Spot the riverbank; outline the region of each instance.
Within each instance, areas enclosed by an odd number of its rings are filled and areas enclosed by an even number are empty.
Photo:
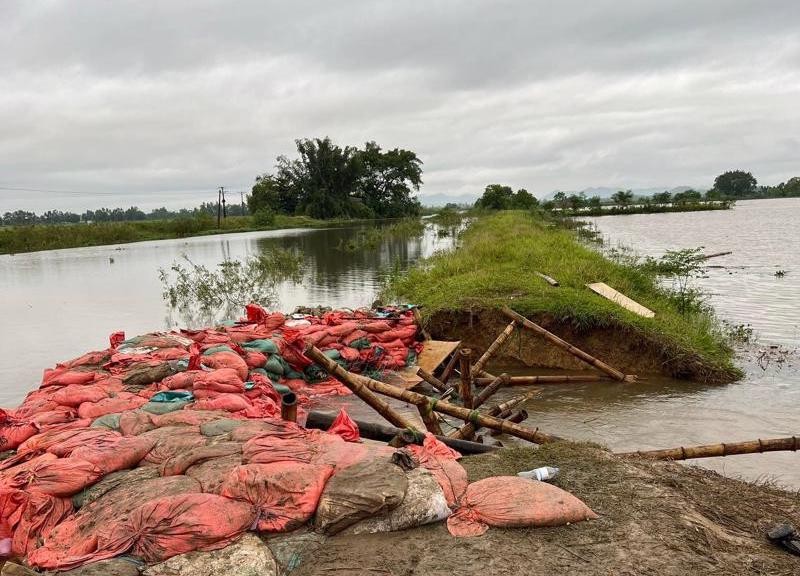
[[[457,250],[436,255],[407,273],[390,279],[383,295],[386,300],[409,301],[422,306],[431,332],[437,337],[448,338],[457,337],[478,349],[485,349],[508,322],[497,310],[506,305],[536,321],[579,347],[584,347],[626,371],[660,373],[675,377],[709,383],[731,382],[741,376],[733,362],[733,353],[719,324],[711,313],[695,311],[682,314],[654,276],[640,269],[613,262],[579,242],[574,232],[560,228],[533,214],[508,211],[482,216],[472,223],[462,236]],[[508,346],[505,354],[529,365],[558,368],[578,368],[572,360],[550,352],[545,346]],[[655,312],[655,319],[643,318],[591,292],[585,285],[592,282],[604,282]],[[538,271],[559,281],[559,287],[553,287],[538,276]]]
[[[736,202],[732,200],[722,200],[720,201],[706,201],[675,204],[670,203],[662,204],[655,203],[637,204],[622,206],[615,205],[585,208],[576,210],[570,209],[561,209],[558,214],[581,217],[616,215],[649,214],[727,210],[732,209]]]
[[[562,442],[542,446],[537,450],[522,447],[461,459],[471,482],[493,475],[506,475],[546,465],[559,467],[561,472],[553,484],[581,497],[601,518],[594,521],[555,528],[513,529],[493,528],[481,537],[454,541],[444,526],[436,524],[399,532],[353,536],[338,536],[303,553],[300,565],[293,573],[302,576],[361,573],[386,574],[470,575],[543,573],[600,574],[751,574],[796,575],[799,559],[768,543],[763,532],[779,521],[800,525],[800,498],[798,494],[730,479],[703,469],[670,463],[618,458],[593,444]]]
[[[0,227],[0,254],[14,254],[59,249],[118,244],[232,233],[267,231],[296,228],[318,228],[376,222],[371,220],[336,219],[322,220],[301,216],[276,215],[271,224],[258,225],[251,216],[230,217],[224,220],[218,229],[213,218],[193,218],[169,220],[150,220],[144,221],[65,224]]]

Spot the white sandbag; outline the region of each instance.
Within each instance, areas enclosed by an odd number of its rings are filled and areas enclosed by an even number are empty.
[[[195,551],[172,557],[166,561],[146,568],[143,572],[143,576],[218,576],[224,574],[229,574],[239,576],[278,576],[279,572],[277,564],[269,548],[255,534],[246,533],[236,542],[219,550],[207,552]]]
[[[427,470],[423,468],[417,468],[407,473],[408,485],[404,499],[397,507],[361,521],[345,530],[344,534],[381,533],[406,529],[442,521],[448,518],[451,513],[445,495],[435,477]]]

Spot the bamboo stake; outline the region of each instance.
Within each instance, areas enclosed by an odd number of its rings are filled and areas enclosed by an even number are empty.
[[[437,416],[430,408],[428,404],[424,405],[417,405],[420,416],[427,430],[435,435],[443,435]]]
[[[441,393],[443,393],[449,388],[445,384],[427,371],[420,367],[417,371],[417,375],[421,377],[425,381]]]
[[[509,416],[514,407],[525,402],[539,393],[539,390],[533,390],[527,394],[515,397],[504,403],[494,406],[488,410],[487,415],[495,417],[502,420]],[[454,438],[467,438],[472,436],[479,428],[470,422],[464,425],[459,429],[449,433],[447,437]]]
[[[528,418],[528,412],[524,409],[517,409],[512,411],[507,415],[503,417],[504,420],[515,423],[520,423],[524,421]],[[502,434],[495,430],[490,431],[490,436],[498,436]]]
[[[560,286],[559,282],[553,278],[547,275],[540,272],[536,271],[535,274],[542,279],[552,286],[556,287]]]
[[[326,356],[318,349],[312,345],[308,345],[305,350],[305,354],[320,365],[330,374],[346,386],[394,426],[416,430],[416,426],[410,421],[390,407],[384,400],[378,397],[367,387],[351,373],[345,370],[338,364]]]
[[[480,373],[485,367],[492,355],[494,355],[513,333],[517,325],[516,321],[512,321],[497,337],[490,345],[484,353],[472,367],[473,372]]]
[[[431,336],[423,326],[423,321],[419,309],[416,307],[412,309],[414,318],[425,341],[426,340],[431,340]]]
[[[599,375],[540,375],[536,376],[510,376],[507,381],[506,386],[519,386],[539,384],[553,384],[568,383],[591,382],[609,381],[609,378]],[[481,377],[474,380],[476,386],[487,386],[492,384],[497,379],[493,378],[485,378]]]
[[[445,368],[440,375],[440,379],[443,383],[447,383],[450,378],[451,377],[459,358],[460,344],[453,352]]]
[[[473,408],[472,381],[470,360],[471,350],[466,348],[460,350],[459,354],[460,358],[460,369],[461,383],[460,394],[465,408]]]
[[[628,382],[635,382],[637,377],[634,375],[626,375],[605,363],[574,346],[542,327],[514,311],[506,306],[503,306],[503,313],[510,318],[515,320],[527,328],[535,332],[557,346],[563,349],[584,362],[607,374],[616,380]]]
[[[503,386],[507,385],[509,376],[504,373],[499,376],[495,379],[487,386],[485,387],[475,399],[473,403],[473,408],[479,408],[490,397]]]
[[[637,456],[651,459],[664,460],[682,460],[698,458],[716,457],[777,451],[798,451],[800,447],[800,438],[791,435],[791,437],[772,439],[761,439],[732,443],[724,443],[687,447],[681,447],[658,450],[629,452],[615,454],[624,457]]]

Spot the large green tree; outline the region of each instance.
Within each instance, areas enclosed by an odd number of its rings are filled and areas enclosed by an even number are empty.
[[[514,199],[514,192],[511,187],[498,184],[491,184],[486,186],[483,195],[475,203],[476,207],[492,210],[507,210],[512,208],[512,203]]]
[[[375,142],[367,142],[363,150],[358,152],[361,173],[357,192],[366,208],[378,217],[401,217],[418,215],[421,209],[419,201],[412,196],[412,190],[417,191],[421,183],[422,163],[414,152],[395,148],[384,152]]]
[[[618,205],[622,207],[625,207],[632,203],[634,199],[634,193],[630,190],[625,191],[621,190],[612,194],[611,200]]]
[[[757,180],[751,173],[740,170],[728,171],[716,177],[713,188],[724,197],[735,198],[753,196],[757,191]]]

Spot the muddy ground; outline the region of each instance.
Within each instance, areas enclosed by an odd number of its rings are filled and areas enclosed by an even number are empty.
[[[786,520],[800,528],[800,495],[763,485],[758,486],[722,477],[714,472],[673,463],[620,459],[591,444],[560,443],[542,446],[539,450],[514,449],[462,459],[471,481],[547,465],[561,467],[561,475],[554,483],[583,499],[601,517],[597,520],[556,528],[502,530],[491,528],[483,537],[454,539],[442,523],[390,534],[333,537],[312,552],[305,553],[293,576],[378,575],[435,575],[484,576],[527,574],[658,575],[800,575],[800,558],[771,545],[763,534],[772,524]]]

